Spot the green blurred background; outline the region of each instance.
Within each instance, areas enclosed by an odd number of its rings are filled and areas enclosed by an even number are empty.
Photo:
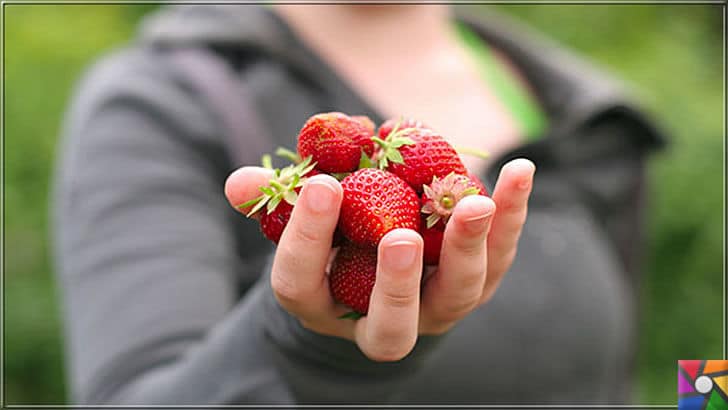
[[[676,359],[722,358],[722,270],[723,118],[722,9],[717,6],[559,6],[496,6],[590,57],[629,83],[672,137],[671,148],[655,157],[650,167],[649,249],[642,291],[643,314],[635,402],[642,404],[672,404],[676,402]],[[66,403],[67,397],[63,367],[62,332],[57,291],[53,279],[49,236],[48,197],[61,119],[75,82],[92,60],[129,41],[141,16],[155,7],[146,5],[25,5],[5,5],[5,123],[4,194],[5,216],[5,306],[5,402],[11,404]]]

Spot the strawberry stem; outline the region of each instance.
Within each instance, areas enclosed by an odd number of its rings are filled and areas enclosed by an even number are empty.
[[[295,164],[298,164],[302,162],[302,158],[296,153],[284,147],[278,147],[275,152],[275,155],[289,160]]]
[[[455,145],[454,148],[458,153],[472,156],[483,159],[487,159],[490,155],[487,151],[468,147],[458,146]]]

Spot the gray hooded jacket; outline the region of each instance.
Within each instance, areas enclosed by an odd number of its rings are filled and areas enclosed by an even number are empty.
[[[310,50],[270,10],[250,5],[167,7],[147,18],[138,41],[93,65],[80,84],[67,118],[55,192],[56,245],[59,280],[64,295],[70,384],[75,402],[95,404],[269,404],[378,403],[435,404],[619,403],[628,401],[632,384],[642,200],[645,155],[661,142],[658,134],[612,81],[562,48],[495,18],[470,24],[481,36],[512,59],[531,84],[549,119],[550,129],[542,138],[503,155],[483,177],[492,188],[499,166],[513,157],[528,157],[537,164],[538,171],[518,257],[492,301],[467,317],[444,337],[422,337],[409,357],[395,363],[369,362],[351,342],[310,333],[276,304],[266,277],[272,247],[262,238],[255,225],[229,207],[221,189],[228,174],[243,162],[257,163],[261,154],[277,144],[293,147],[299,126],[313,113],[332,110],[369,115],[377,123],[384,120]],[[168,54],[179,47],[205,48],[229,65],[235,80],[229,87],[253,106],[255,113],[240,113],[251,120],[259,131],[239,152],[231,152],[228,133],[218,113],[178,71]]]

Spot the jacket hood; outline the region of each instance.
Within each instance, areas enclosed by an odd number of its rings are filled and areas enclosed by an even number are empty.
[[[140,35],[141,41],[170,46],[198,44],[206,44],[235,45],[239,47],[268,48],[275,48],[283,44],[284,37],[279,27],[275,25],[270,12],[259,6],[253,5],[170,5],[162,8],[144,18],[141,25]]]

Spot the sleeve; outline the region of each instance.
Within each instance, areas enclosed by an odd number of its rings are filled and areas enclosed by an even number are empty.
[[[70,382],[74,402],[88,404],[286,404],[339,402],[354,403],[387,402],[419,367],[434,341],[424,338],[411,355],[397,363],[374,363],[365,358],[352,342],[310,333],[275,303],[261,259],[242,258],[241,249],[254,246],[253,238],[260,237],[255,224],[240,217],[228,205],[223,193],[224,180],[231,170],[215,123],[188,88],[179,85],[151,51],[123,51],[97,65],[82,83],[66,119],[62,151],[57,169],[53,206],[57,271],[63,298]]]

